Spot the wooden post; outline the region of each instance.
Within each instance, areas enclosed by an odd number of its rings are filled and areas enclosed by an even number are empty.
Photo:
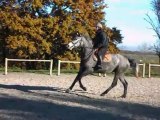
[[[143,65],[143,79],[145,76],[145,62]]]
[[[7,75],[8,63],[8,59],[6,57],[5,59],[5,75]]]
[[[60,73],[60,68],[61,60],[58,60],[58,74],[57,74],[59,77]]]
[[[50,63],[50,76],[52,76],[52,70],[53,64],[53,60],[51,60]]]
[[[148,75],[149,79],[151,75],[150,71],[151,73],[151,67],[149,62],[149,73]]]

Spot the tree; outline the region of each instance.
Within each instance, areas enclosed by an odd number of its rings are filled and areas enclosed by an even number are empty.
[[[156,17],[157,18],[153,20],[149,15],[150,14],[147,14],[147,18],[144,19],[151,25],[152,29],[156,34],[157,38],[157,43],[154,44],[153,49],[156,53],[156,54],[159,58],[159,65],[160,63],[160,0],[153,0],[151,4],[152,4],[153,11]]]
[[[0,2],[0,45],[3,46],[5,52],[3,52],[4,56],[8,56],[10,58],[18,58],[41,59],[49,59],[51,58],[55,60],[58,59],[77,60],[79,58],[75,51],[67,51],[65,48],[65,44],[72,40],[72,38],[76,32],[83,34],[86,33],[93,38],[95,34],[95,23],[100,22],[105,23],[104,14],[105,16],[103,9],[107,7],[103,0],[60,0],[4,0]],[[106,27],[106,31],[110,38],[110,50],[114,52],[118,52],[118,48],[116,48],[116,44],[120,42],[122,38],[119,30],[115,28],[111,29]]]
[[[123,43],[122,42],[122,40],[123,38],[120,32],[120,30],[119,30],[115,27],[111,28],[113,29],[107,28],[106,29],[107,31],[106,32],[109,39],[109,51],[112,53],[118,53],[119,52],[119,48],[117,48],[117,44]]]
[[[150,46],[148,46],[150,45],[145,42],[140,45],[138,47],[141,52],[149,52],[150,51],[152,47]]]
[[[156,41],[158,42],[152,47],[154,47],[154,51],[155,51],[159,58],[159,65],[160,63],[160,41]]]

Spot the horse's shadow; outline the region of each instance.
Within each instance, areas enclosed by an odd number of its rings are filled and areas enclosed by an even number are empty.
[[[66,89],[56,87],[42,86],[33,86],[19,85],[12,85],[0,84],[0,88],[9,89],[14,89],[25,92],[32,92],[34,90],[42,90],[51,91],[64,92],[65,90]]]
[[[38,90],[40,91],[40,93],[36,93],[32,94],[33,96],[37,96],[37,100],[28,99],[22,98],[20,98],[16,96],[10,96],[5,94],[1,94],[0,99],[0,110],[5,110],[10,111],[14,110],[26,112],[32,112],[33,114],[26,116],[22,116],[24,115],[19,112],[19,113],[15,115],[17,116],[29,118],[27,119],[32,118],[31,120],[33,120],[34,115],[39,116],[42,116],[42,119],[47,118],[46,120],[50,119],[54,119],[56,115],[57,119],[61,116],[62,119],[69,120],[75,120],[75,119],[79,120],[81,119],[88,120],[88,117],[82,118],[81,117],[86,115],[90,118],[94,120],[106,120],[107,117],[111,120],[115,119],[118,120],[132,120],[134,116],[139,117],[139,118],[143,117],[147,119],[153,119],[157,120],[160,118],[159,114],[160,110],[159,107],[152,107],[152,106],[135,103],[130,103],[121,101],[117,101],[108,99],[88,98],[82,95],[78,95],[79,97],[76,96],[77,91],[73,91],[76,92],[76,93],[71,93],[75,95],[58,94],[64,92],[64,88],[60,88],[44,86],[36,86],[14,85],[8,85],[0,84],[0,88],[9,89],[13,90],[11,89],[19,90],[23,92],[30,92]],[[58,101],[75,103],[77,104],[75,105],[80,104],[84,106],[90,106],[94,108],[98,108],[99,109],[95,109],[71,106],[61,104],[57,104],[57,100]],[[46,97],[46,94],[41,93],[42,90],[47,91],[54,91],[59,93],[54,93],[47,96],[48,100],[44,101],[46,100],[40,99]],[[50,102],[50,99],[56,101],[54,104],[54,102]],[[75,113],[73,114],[67,114],[69,113]],[[36,120],[40,118],[38,116],[37,119]],[[8,113],[5,114],[9,115]],[[26,96],[27,97],[28,93]]]
[[[19,91],[33,94],[38,95],[43,95],[48,96],[48,95],[50,96],[53,91],[54,93],[53,92],[54,96],[56,92],[58,96],[58,94],[61,95],[63,94],[64,96],[65,93],[71,95],[73,95],[85,98],[93,98],[90,96],[94,96],[98,95],[92,92],[84,91],[85,90],[76,89],[69,93],[66,93],[66,89],[64,88],[55,87],[43,86],[34,86],[18,85],[12,85],[0,84],[0,88],[8,89],[12,89],[19,90]],[[37,92],[38,91],[40,92]]]
[[[152,119],[158,120],[160,117],[159,118],[160,108],[158,107],[152,107],[152,106],[135,103],[130,103],[121,101],[117,101],[108,99],[104,99],[92,98],[92,99],[79,95],[78,94],[78,98],[75,93],[72,93],[76,95],[60,94],[63,93],[64,89],[60,88],[49,87],[43,86],[34,86],[12,85],[8,85],[0,84],[0,88],[8,89],[12,89],[19,90],[23,92],[27,92],[26,96],[31,95],[27,93],[35,90],[39,90],[40,92],[41,93],[33,93],[32,96],[37,96],[37,100],[33,99],[28,99],[28,97],[21,98],[21,97],[6,95],[8,94],[0,94],[0,110],[5,110],[11,112],[6,114],[6,115],[14,117],[21,117],[26,118],[32,120],[42,120],[43,118],[46,120],[52,120],[50,119],[57,120],[63,120],[61,119],[68,120],[82,120],[80,119],[86,120],[90,119],[95,120],[106,120],[106,118],[110,120],[133,120],[135,116],[136,117],[135,119],[141,118]],[[75,106],[70,106],[62,104],[59,104],[59,101],[63,102],[74,103],[75,105],[79,104],[83,106],[91,106],[91,108]],[[51,94],[47,97],[48,101],[43,99],[47,96],[41,92],[42,91],[51,91],[55,91],[59,93],[55,93]],[[28,112],[33,113],[26,116],[20,112],[24,113]],[[16,110],[16,111],[20,111],[15,114],[11,113]],[[33,119],[35,118],[35,115],[37,119]],[[53,100],[52,103],[50,100]],[[0,115],[4,113],[3,112],[0,114]]]

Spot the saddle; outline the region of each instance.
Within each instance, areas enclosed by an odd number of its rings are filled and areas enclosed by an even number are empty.
[[[112,58],[111,54],[107,51],[104,56],[103,58],[103,62],[109,62],[113,59]],[[96,53],[97,55],[97,51],[95,51],[93,57],[93,58],[96,62],[98,59]]]

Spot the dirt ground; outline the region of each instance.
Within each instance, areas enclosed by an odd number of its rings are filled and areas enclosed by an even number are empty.
[[[160,78],[144,78],[126,77],[128,84],[128,91],[127,98],[120,98],[123,92],[123,88],[122,83],[118,82],[117,86],[113,89],[106,95],[102,97],[100,94],[109,87],[114,77],[110,75],[105,77],[101,77],[92,75],[84,77],[82,80],[82,82],[87,89],[87,91],[82,91],[80,88],[78,82],[73,89],[71,93],[65,93],[65,91],[71,84],[76,76],[76,74],[62,74],[59,76],[55,75],[51,76],[42,74],[26,73],[17,73],[8,73],[8,75],[3,75],[3,73],[0,73],[0,120],[160,120]]]

